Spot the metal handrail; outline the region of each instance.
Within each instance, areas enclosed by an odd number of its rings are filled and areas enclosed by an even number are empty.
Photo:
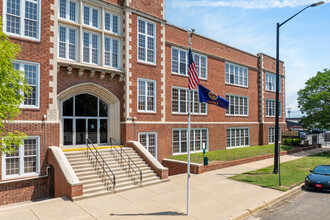
[[[104,172],[108,177],[111,182],[112,182],[113,186],[113,190],[115,191],[116,183],[116,178],[114,174],[111,170],[110,168],[101,155],[98,151],[93,144],[90,139],[87,138],[86,140],[87,150],[87,156],[89,156],[88,154],[89,150],[88,152],[89,149],[91,153],[92,153],[96,160],[102,168],[103,170],[103,174],[104,176]],[[106,170],[106,167],[109,170],[112,175],[112,178],[111,178]],[[92,145],[96,153],[95,154],[91,148],[90,149],[89,143]],[[102,161],[100,162],[99,158],[101,158]]]
[[[121,146],[120,150],[121,148],[120,153],[117,148],[113,147],[110,150],[112,154],[113,149],[117,150],[116,151],[121,157],[122,162],[125,161],[128,166],[129,170],[131,170],[137,175],[135,176],[139,176],[140,180],[140,185],[142,185],[142,181],[143,177],[142,176],[142,172],[141,170],[130,157]],[[113,140],[115,144],[118,145],[116,141],[111,137],[110,138],[110,144],[113,145],[112,142]],[[135,171],[131,165],[131,162],[138,170],[140,175]],[[123,154],[127,157],[128,161],[124,158]]]

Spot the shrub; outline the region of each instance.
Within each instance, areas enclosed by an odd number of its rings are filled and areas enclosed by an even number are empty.
[[[301,142],[302,141],[298,138],[284,138],[283,141],[284,145],[295,146],[299,146]]]
[[[283,142],[285,145],[289,145],[290,146],[292,142],[292,139],[290,138],[285,138],[284,137]]]

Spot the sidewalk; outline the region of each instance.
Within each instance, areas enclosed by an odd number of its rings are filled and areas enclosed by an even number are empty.
[[[187,175],[183,174],[170,177],[171,181],[125,192],[74,202],[64,198],[58,198],[35,202],[28,202],[3,206],[0,207],[0,219],[17,220],[22,219],[26,220],[33,219],[49,220],[54,219],[145,219],[229,219],[247,210],[263,204],[282,194],[283,192],[227,179],[227,177],[268,166],[273,164],[273,158],[264,160],[208,172],[200,175],[191,175],[191,193],[190,208],[191,212],[189,217],[185,215],[186,211],[186,195]],[[289,161],[305,156],[325,151],[329,151],[330,147],[289,155],[281,156],[281,162]]]

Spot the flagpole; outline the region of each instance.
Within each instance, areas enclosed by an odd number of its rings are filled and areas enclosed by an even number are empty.
[[[188,150],[187,161],[188,162],[187,165],[187,213],[188,217],[190,213],[190,130],[191,124],[190,126],[191,113],[190,115],[191,109],[191,95],[190,97],[191,92],[189,88],[188,90],[188,125],[187,140],[188,144],[187,145]],[[191,35],[193,34],[194,30],[195,29],[192,29],[188,31],[189,37],[189,48],[191,48]]]

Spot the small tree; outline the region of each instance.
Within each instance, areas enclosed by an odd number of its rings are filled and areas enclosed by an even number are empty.
[[[324,129],[329,130],[330,126],[330,70],[324,68],[324,72],[318,72],[317,75],[311,78],[305,83],[306,87],[298,92],[298,105],[302,113],[306,113],[306,116],[302,116],[301,122],[302,126],[309,129],[314,128]]]
[[[20,104],[24,102],[24,94],[28,95],[30,94],[29,90],[30,88],[27,83],[25,78],[25,74],[19,71],[15,70],[12,62],[19,53],[20,49],[19,45],[12,43],[9,39],[4,33],[2,29],[2,19],[0,16],[0,152],[4,154],[7,153],[11,153],[15,151],[14,147],[12,145],[20,146],[26,136],[23,133],[16,130],[12,132],[8,132],[5,126],[5,124],[14,120],[20,113]]]

